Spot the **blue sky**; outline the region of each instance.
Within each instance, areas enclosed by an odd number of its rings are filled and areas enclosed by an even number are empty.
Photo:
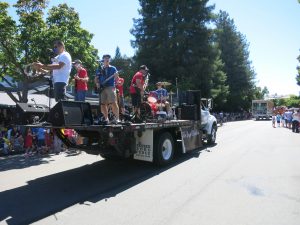
[[[210,0],[209,4],[215,4],[216,11],[223,10],[228,12],[230,16],[234,20],[238,30],[245,35],[249,43],[250,59],[257,74],[257,84],[262,87],[267,86],[271,94],[299,94],[300,87],[296,85],[295,77],[297,72],[295,67],[299,64],[296,58],[300,53],[300,31],[299,27],[300,15],[300,5],[297,0],[227,0]],[[94,35],[93,43],[100,53],[100,55],[107,53],[114,55],[115,50],[118,45],[121,49],[121,53],[130,56],[134,55],[134,51],[129,42],[134,38],[129,31],[133,25],[133,19],[139,16],[137,11],[139,7],[138,0],[111,0],[107,1],[99,0],[87,0],[83,1],[73,0],[51,0],[50,6],[66,2],[69,5],[75,8],[79,13],[82,22],[82,26]],[[11,5],[17,1],[10,0]]]

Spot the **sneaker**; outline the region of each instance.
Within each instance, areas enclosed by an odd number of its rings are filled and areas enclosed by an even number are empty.
[[[110,121],[110,124],[120,124],[122,122],[118,119],[113,119],[115,120]]]
[[[108,125],[109,124],[109,120],[104,120],[100,122],[99,121],[99,125]]]
[[[133,123],[143,123],[144,122],[141,118],[137,117],[135,117],[133,121],[135,122]]]

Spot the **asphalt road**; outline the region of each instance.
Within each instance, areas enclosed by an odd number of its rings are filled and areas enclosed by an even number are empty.
[[[85,154],[63,154],[46,158],[37,158],[25,159],[21,156],[15,156],[0,160],[0,224],[67,224],[142,225],[163,225],[167,224],[176,225],[200,225],[300,225],[300,134],[296,134],[284,128],[272,128],[270,121],[244,121],[227,123],[218,130],[217,145],[210,147],[205,147],[199,151],[177,158],[173,164],[166,168],[155,168],[150,164],[142,162],[110,162],[103,160],[99,157]]]

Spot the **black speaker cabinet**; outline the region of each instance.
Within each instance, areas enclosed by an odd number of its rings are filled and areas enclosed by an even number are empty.
[[[185,120],[200,120],[201,118],[200,108],[196,104],[192,105],[186,105],[184,104],[178,107],[177,107],[175,111],[178,119]]]
[[[49,118],[49,122],[54,126],[58,126],[79,125],[89,125],[93,124],[93,121],[91,108],[90,104],[85,102],[71,101],[59,101],[50,111]]]
[[[184,91],[180,92],[179,99],[179,105],[185,104],[188,105],[192,105],[196,104],[200,106],[201,104],[201,94],[200,90],[186,90],[188,91]]]
[[[21,103],[17,103],[16,105],[16,109],[14,117],[15,119],[15,124],[20,125],[36,124],[39,123],[47,121],[49,114],[49,107],[45,105],[37,104]]]

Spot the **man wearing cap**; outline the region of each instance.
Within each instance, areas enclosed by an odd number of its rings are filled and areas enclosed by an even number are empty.
[[[116,119],[116,121],[110,121],[114,123],[118,123],[120,122],[119,117],[119,108],[117,102],[116,90],[115,85],[115,79],[117,78],[118,74],[117,68],[111,65],[110,66],[110,62],[111,56],[107,54],[108,55],[103,55],[102,59],[103,61],[103,67],[99,68],[96,73],[96,77],[95,81],[98,88],[100,88],[99,95],[99,103],[101,107],[101,111],[105,119],[104,124],[108,124],[109,122],[108,113],[108,109],[109,105],[111,105],[113,113]]]
[[[54,44],[54,52],[57,56],[53,59],[53,63],[48,65],[40,63],[41,62],[34,63],[34,67],[38,70],[42,69],[46,70],[50,70],[53,71],[54,94],[55,100],[57,101],[66,99],[65,98],[66,86],[67,86],[70,76],[70,74],[72,66],[72,62],[70,54],[66,51],[65,50],[65,46],[63,42],[61,41],[55,41]]]
[[[89,78],[87,74],[87,72],[85,68],[83,68],[82,63],[81,61],[77,59],[77,60],[74,61],[73,64],[77,71],[77,73],[74,77],[75,83],[75,101],[85,101],[86,93],[88,89],[88,85],[87,85]]]
[[[140,107],[142,100],[143,94],[144,96],[144,91],[145,87],[144,86],[145,82],[145,78],[148,72],[148,67],[147,69],[146,65],[142,65],[137,73],[133,76],[130,87],[130,92],[132,101],[132,105],[134,109],[134,114],[135,112],[137,122],[139,122],[141,121],[140,116]]]

